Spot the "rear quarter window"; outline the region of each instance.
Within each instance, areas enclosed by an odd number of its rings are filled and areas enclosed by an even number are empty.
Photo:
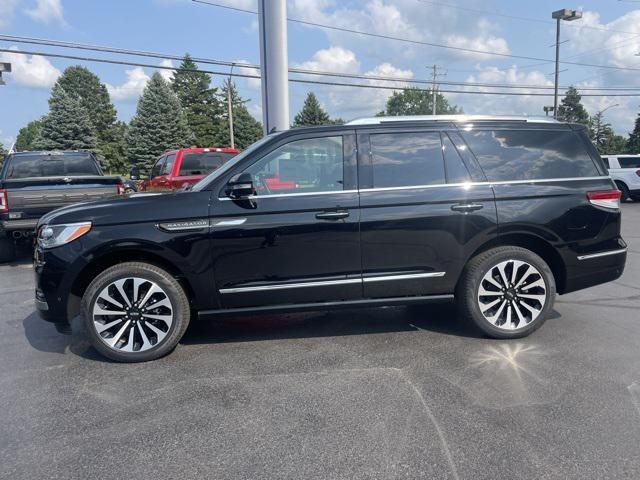
[[[640,157],[618,157],[618,161],[620,165],[621,168],[640,168]]]
[[[463,132],[463,137],[476,157],[489,181],[531,180],[599,176],[598,170],[583,144],[581,138],[571,131],[531,130],[480,130],[471,132]]]

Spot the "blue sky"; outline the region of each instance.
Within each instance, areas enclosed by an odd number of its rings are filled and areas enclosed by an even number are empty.
[[[387,35],[467,48],[552,59],[555,27],[550,21],[550,12],[564,6],[583,10],[583,20],[563,25],[562,58],[599,65],[640,68],[640,7],[640,3],[629,0],[591,0],[577,4],[547,0],[288,0],[289,16],[306,20]],[[181,55],[187,51],[196,56],[232,61],[259,62],[258,33],[255,15],[179,0],[0,0],[0,33],[104,45]],[[520,85],[552,85],[553,64],[468,53],[363,36],[288,23],[289,65],[315,70],[360,73],[419,79],[428,78],[428,66],[436,62],[447,73],[446,80],[487,82]],[[128,121],[135,111],[136,100],[154,69],[81,62],[0,53],[1,60],[13,62],[14,72],[5,76],[7,85],[0,87],[0,141],[8,148],[22,125],[45,114],[51,85],[65,67],[78,63],[87,66],[108,84],[120,118]],[[290,84],[292,118],[308,90],[314,90],[329,113],[346,119],[379,112],[390,92],[383,90]],[[552,98],[449,94],[449,99],[469,113],[542,114],[542,105],[552,103]],[[640,86],[640,73],[570,65],[561,75],[561,86],[573,83],[583,87]],[[618,132],[625,134],[632,126],[640,107],[640,97],[584,98],[584,102],[591,113],[618,103],[605,113]],[[252,99],[249,110],[260,119],[260,82],[238,79],[242,96]],[[0,41],[0,47],[114,58],[114,54],[102,54]],[[214,0],[218,3],[256,10],[255,0]],[[160,65],[162,60],[117,56],[120,59]],[[214,76],[214,83],[219,84],[222,78]],[[503,15],[528,18],[508,18]]]

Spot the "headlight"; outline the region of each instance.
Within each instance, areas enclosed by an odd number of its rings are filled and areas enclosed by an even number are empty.
[[[51,248],[60,246],[68,243],[76,239],[89,232],[92,226],[91,222],[86,222],[82,223],[67,224],[53,225],[45,225],[38,231],[38,244],[44,248]]]

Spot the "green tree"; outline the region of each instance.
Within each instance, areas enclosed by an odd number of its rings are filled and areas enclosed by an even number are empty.
[[[561,104],[558,108],[557,119],[563,121],[573,123],[578,123],[588,125],[589,121],[589,116],[581,101],[581,96],[578,91],[574,86],[570,86],[561,102]]]
[[[121,127],[117,126],[117,113],[105,85],[100,81],[99,77],[83,66],[77,65],[66,68],[56,83],[65,90],[67,94],[79,98],[89,117],[97,142],[96,152],[105,169],[109,170],[120,161],[118,144]],[[116,145],[111,145],[112,141],[116,141]]]
[[[70,95],[57,83],[52,89],[49,105],[50,111],[42,120],[42,128],[40,136],[33,143],[33,148],[47,150],[88,150],[95,151],[97,146],[97,140],[88,114],[79,97]]]
[[[313,92],[309,92],[306,97],[302,108],[296,115],[293,123],[293,127],[323,125],[331,124],[331,120],[328,114],[322,107]]]
[[[150,168],[157,157],[168,149],[178,148],[191,145],[194,139],[183,114],[178,98],[160,74],[156,71],[151,78],[138,101],[136,113],[130,123],[125,138],[129,162],[144,168]]]
[[[28,151],[33,149],[33,143],[40,135],[42,127],[42,120],[33,120],[19,130],[16,141],[15,146],[16,151]]]
[[[611,146],[611,140],[614,135],[611,125],[604,120],[604,116],[602,111],[598,111],[594,116],[589,119],[589,135],[594,145],[600,154],[604,154],[609,153],[605,150]]]
[[[233,127],[235,147],[239,149],[245,149],[263,136],[262,125],[247,111],[246,104],[249,100],[242,99],[238,93],[234,83],[227,80],[224,83],[220,97],[226,101],[228,93],[231,90],[231,99],[233,118]],[[216,146],[223,147],[230,145],[229,124],[228,114],[226,115],[220,125],[216,138]]]
[[[211,88],[211,79],[209,75],[198,70],[197,65],[187,53],[180,66],[173,74],[171,87],[178,97],[186,117],[187,122],[195,137],[195,142],[198,146],[205,147],[213,146],[222,116],[222,106],[217,94],[217,88]]]
[[[622,154],[627,153],[627,139],[623,136],[614,134],[608,139],[607,143],[603,149],[607,154]]]
[[[636,119],[633,131],[629,135],[626,147],[627,153],[631,153],[633,154],[640,153],[640,115],[639,113]]]
[[[5,156],[8,152],[4,149],[4,147],[0,142],[0,168],[1,168],[4,161]]]
[[[433,99],[432,91],[413,88],[405,88],[401,91],[394,91],[387,101],[385,110],[379,113],[378,116],[424,115],[432,115]],[[436,92],[436,114],[454,114],[463,113],[461,108],[454,105],[450,105],[445,96],[440,93]]]
[[[114,174],[126,174],[128,171],[128,158],[125,137],[126,139],[127,124],[119,120],[107,131],[104,137],[104,142],[101,153],[104,157],[104,169],[108,172]]]

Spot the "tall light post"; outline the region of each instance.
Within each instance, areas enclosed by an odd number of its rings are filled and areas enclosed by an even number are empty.
[[[552,13],[552,18],[556,20],[557,24],[556,27],[556,41],[555,45],[556,49],[555,60],[555,73],[554,96],[554,107],[553,114],[554,118],[557,118],[558,97],[559,73],[559,57],[560,35],[560,24],[561,20],[568,21],[576,20],[582,18],[582,12],[576,10],[566,9],[562,9]]]

